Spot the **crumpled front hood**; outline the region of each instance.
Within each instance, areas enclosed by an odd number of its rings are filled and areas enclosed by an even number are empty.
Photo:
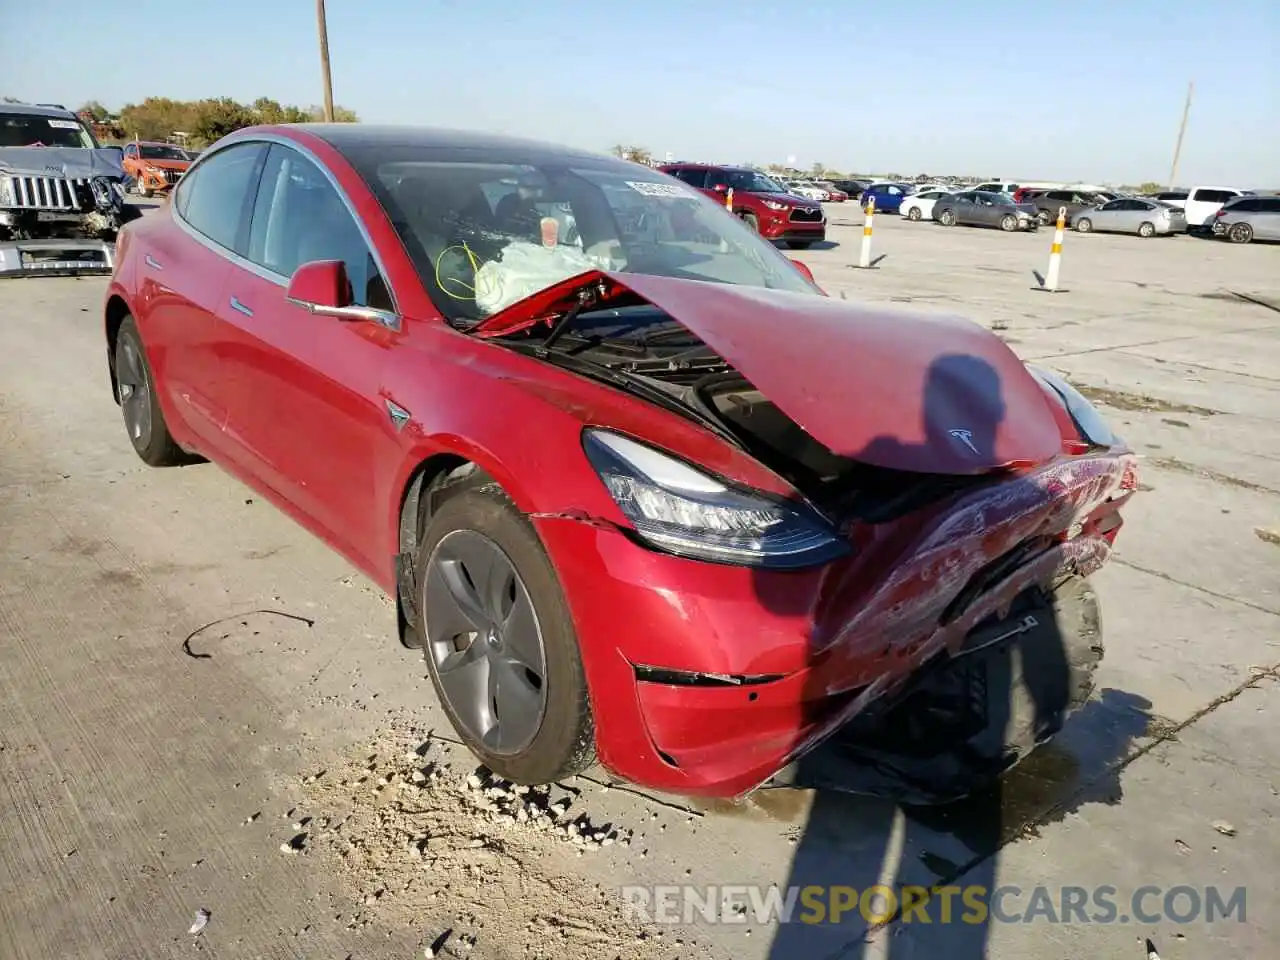
[[[741,286],[636,274],[592,271],[550,287],[495,314],[474,329],[479,336],[491,337],[519,331],[567,310],[585,284],[597,285],[603,303],[635,295],[665,311],[719,354],[800,427],[837,454],[881,467],[920,472],[972,474],[1008,466],[1027,466],[1047,461],[1061,451],[1062,437],[1045,392],[1016,355],[995,334],[963,318],[891,310],[824,297]]]
[[[72,179],[102,176],[115,179],[124,178],[124,172],[120,162],[120,154],[117,150],[62,147],[0,147],[0,175],[59,177]]]

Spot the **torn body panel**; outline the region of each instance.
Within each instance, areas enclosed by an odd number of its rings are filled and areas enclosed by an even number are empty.
[[[902,531],[861,527],[850,535],[860,549],[851,557],[810,572],[766,573],[698,563],[645,551],[619,535],[563,518],[537,520],[537,527],[560,572],[580,636],[609,636],[610,655],[587,659],[592,689],[634,690],[631,697],[612,697],[598,720],[609,732],[601,738],[602,758],[616,773],[676,792],[739,796],[759,786],[837,733],[871,705],[892,703],[922,669],[958,656],[971,635],[1008,615],[1019,596],[1034,588],[1050,589],[1066,577],[1087,577],[1106,560],[1119,525],[1119,511],[1135,486],[1133,456],[1108,454],[1065,461],[952,498]],[[635,664],[722,675],[781,675],[777,680],[749,685],[657,682],[636,672]]]

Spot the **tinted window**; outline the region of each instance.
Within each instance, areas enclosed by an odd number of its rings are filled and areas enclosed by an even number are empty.
[[[935,200],[940,198],[946,194],[942,191],[929,191],[919,195],[919,199]]]
[[[1195,201],[1218,203],[1225,203],[1237,195],[1235,193],[1223,190],[1207,189],[1200,189],[1195,191],[1191,199]]]
[[[1123,201],[1112,201],[1103,205],[1100,209],[1104,211],[1116,211],[1124,209]]]
[[[340,260],[344,261],[356,305],[392,309],[384,282],[376,267],[370,249],[350,212],[324,173],[312,162],[293,149],[273,143],[265,164],[253,210],[247,258],[271,271],[288,278],[301,264],[318,260]]]
[[[229,249],[242,253],[243,243],[242,229],[258,163],[266,148],[263,143],[250,143],[228,147],[209,157],[182,179],[175,200],[177,211],[188,224],[211,240]]]
[[[1254,212],[1262,209],[1260,199],[1252,198],[1239,198],[1233,200],[1225,205],[1227,210],[1234,212]]]
[[[48,117],[30,114],[14,114],[0,112],[0,147],[23,147],[30,146],[92,148],[97,145],[89,132],[79,121],[57,116]]]
[[[1188,196],[1187,192],[1174,191],[1159,193],[1156,195],[1156,199],[1164,201],[1169,201],[1186,200]]]
[[[672,172],[675,177],[695,187],[701,188],[706,186],[707,172],[705,169],[697,168],[683,168]]]
[[[1254,201],[1257,205],[1256,210],[1260,212],[1276,213],[1280,213],[1280,197],[1263,197]]]

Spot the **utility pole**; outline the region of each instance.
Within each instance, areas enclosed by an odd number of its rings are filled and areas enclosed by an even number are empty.
[[[316,7],[324,96],[324,121],[330,123],[334,122],[334,110],[327,30],[325,6],[324,0],[316,0]]]
[[[1169,179],[1168,190],[1174,190],[1176,183],[1176,176],[1181,149],[1189,115],[1194,89],[1193,80],[1189,85],[1182,118],[1175,146]]]

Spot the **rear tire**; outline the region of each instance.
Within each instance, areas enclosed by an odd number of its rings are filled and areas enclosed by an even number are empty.
[[[550,783],[585,769],[595,761],[595,727],[579,645],[558,577],[533,527],[496,482],[468,478],[436,508],[416,554],[415,577],[421,624],[418,637],[439,701],[459,737],[490,770],[507,779],[530,785]],[[458,545],[486,549],[506,563],[513,574],[511,596],[529,605],[542,656],[542,675],[535,684],[536,670],[523,669],[530,657],[515,658],[514,598],[507,612],[485,610],[497,628],[499,654],[487,655],[488,634],[454,632],[463,624],[438,593],[442,585],[450,592],[470,586],[478,598],[483,591]],[[511,676],[489,666],[515,663],[522,697],[535,690],[541,694],[541,714],[535,722],[508,713],[530,732],[502,748],[503,680]],[[484,700],[466,696],[468,685],[442,679],[441,662],[481,644],[475,661],[454,670],[470,670],[484,660]],[[507,598],[508,588],[491,593],[496,598]],[[477,729],[484,722],[493,724],[486,734]],[[434,611],[428,600],[434,595],[440,603]]]
[[[131,316],[126,316],[118,330],[115,346],[115,371],[117,386],[117,397],[130,441],[139,457],[150,466],[158,467],[179,465],[188,462],[190,458],[174,440],[169,431],[159,403],[154,376],[134,320]]]
[[[1087,233],[1091,232],[1093,226],[1091,220],[1086,217],[1078,219],[1075,223],[1075,228],[1077,232],[1083,233]]]
[[[1232,243],[1243,244],[1249,243],[1253,238],[1253,229],[1248,223],[1240,222],[1231,225],[1228,229],[1227,234],[1228,238]]]
[[[1142,222],[1138,229],[1138,234],[1140,237],[1147,238],[1153,237],[1156,231],[1153,224],[1149,222]]]

